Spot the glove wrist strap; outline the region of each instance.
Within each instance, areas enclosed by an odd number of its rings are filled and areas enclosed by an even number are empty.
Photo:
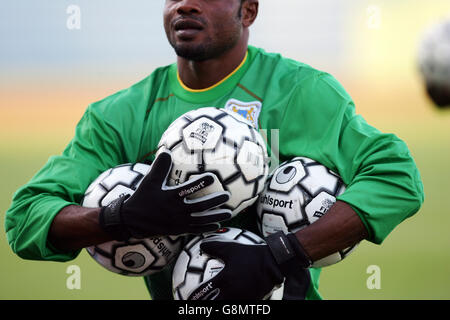
[[[296,270],[298,271],[301,268],[309,268],[312,264],[311,260],[293,233],[285,234],[281,231],[270,235],[266,238],[266,242],[268,245],[274,257],[282,272],[285,276]]]
[[[123,224],[121,217],[121,210],[123,202],[125,201],[127,197],[122,196],[117,199],[111,202],[109,205],[102,207],[99,216],[99,223],[102,229],[109,234],[116,240],[123,241],[130,239],[130,234],[126,228]]]

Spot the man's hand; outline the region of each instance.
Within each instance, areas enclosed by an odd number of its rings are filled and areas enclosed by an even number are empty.
[[[267,298],[270,293],[282,284],[286,276],[302,272],[303,268],[309,267],[311,263],[293,234],[285,236],[281,231],[266,238],[268,244],[254,245],[249,245],[230,240],[226,241],[220,240],[206,240],[199,246],[203,252],[224,262],[225,266],[220,272],[193,292],[188,299],[217,300],[259,300]]]
[[[99,220],[100,226],[116,240],[126,240],[131,237],[138,238],[165,235],[177,235],[189,233],[197,234],[216,230],[220,222],[231,218],[231,210],[219,208],[213,209],[227,202],[230,196],[229,192],[218,192],[193,200],[188,200],[190,196],[214,183],[214,175],[210,173],[205,173],[176,186],[167,186],[166,181],[172,167],[172,158],[169,152],[164,151],[155,159],[149,172],[133,195],[129,197],[120,197],[101,209]]]

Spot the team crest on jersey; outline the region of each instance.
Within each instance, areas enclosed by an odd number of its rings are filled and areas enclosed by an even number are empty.
[[[225,105],[225,109],[233,112],[240,115],[252,123],[255,128],[258,129],[258,120],[262,106],[262,103],[259,101],[248,102],[244,102],[234,99],[230,99]]]

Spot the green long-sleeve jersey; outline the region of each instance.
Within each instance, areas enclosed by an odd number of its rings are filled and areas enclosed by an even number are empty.
[[[268,150],[276,144],[280,162],[296,156],[304,156],[314,159],[340,175],[347,186],[346,190],[338,199],[351,205],[361,219],[369,233],[369,241],[380,244],[398,224],[418,211],[424,198],[423,187],[418,170],[405,143],[393,134],[385,134],[371,126],[360,116],[356,114],[352,99],[338,82],[330,75],[299,62],[250,46],[245,59],[230,75],[212,87],[202,90],[191,90],[184,85],[178,76],[176,64],[158,68],[151,75],[129,88],[90,105],[76,127],[75,135],[61,155],[51,157],[43,168],[25,185],[14,194],[13,201],[6,215],[5,225],[8,241],[13,251],[24,259],[66,261],[76,258],[79,252],[58,252],[47,241],[48,232],[54,216],[65,206],[80,203],[89,184],[103,171],[120,164],[153,160],[157,145],[163,133],[177,117],[193,109],[212,106],[232,110],[244,116],[260,129],[267,142]],[[148,278],[146,282],[153,298],[170,298],[170,271]],[[319,269],[310,269],[311,281],[307,288],[306,299],[320,298],[318,291]],[[278,142],[273,141],[272,129],[277,130]],[[239,219],[233,225],[243,226]]]

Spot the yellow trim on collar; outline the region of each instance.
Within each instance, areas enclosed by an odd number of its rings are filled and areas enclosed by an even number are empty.
[[[248,50],[243,60],[236,69],[224,78],[215,84],[207,88],[203,89],[192,89],[186,86],[182,81],[179,74],[178,69],[177,72],[177,78],[179,83],[184,90],[191,92],[205,92],[214,88],[218,86],[224,82],[228,79],[234,74],[243,66],[247,59],[248,55]]]

